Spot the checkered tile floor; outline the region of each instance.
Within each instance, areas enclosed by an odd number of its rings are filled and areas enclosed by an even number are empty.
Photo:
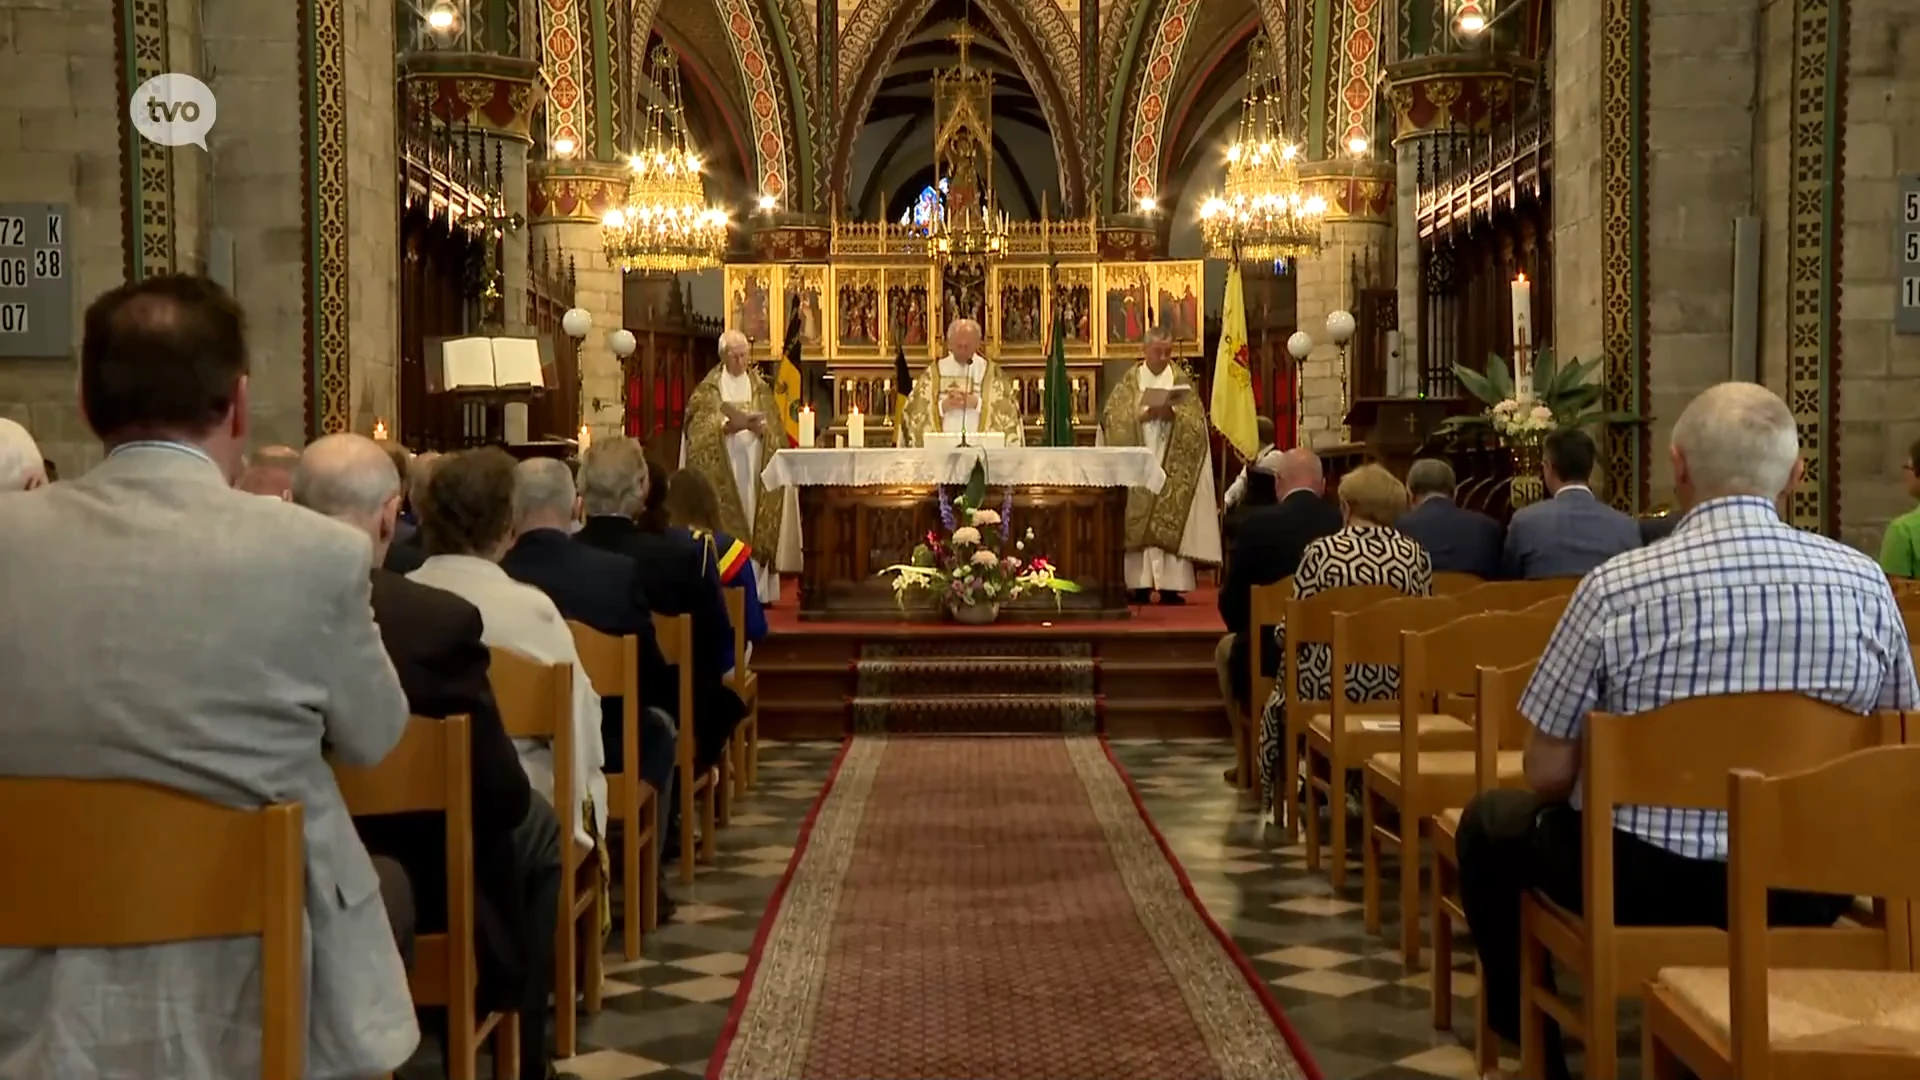
[[[1470,1038],[1474,984],[1469,950],[1457,954],[1455,1033],[1436,1032],[1430,1027],[1428,976],[1404,971],[1393,945],[1363,932],[1357,865],[1348,889],[1337,896],[1322,875],[1306,872],[1303,849],[1284,846],[1284,836],[1260,824],[1250,802],[1224,785],[1221,771],[1232,762],[1227,744],[1208,740],[1116,740],[1115,751],[1212,913],[1236,940],[1308,1046],[1327,1080],[1419,1080],[1473,1076],[1471,1057],[1462,1040]],[[718,866],[702,870],[694,886],[671,886],[681,905],[677,921],[648,937],[640,962],[610,961],[604,1010],[581,1021],[582,1054],[560,1063],[561,1075],[582,1080],[624,1080],[635,1077],[702,1077],[746,961],[764,906],[791,855],[800,824],[818,796],[838,743],[764,744],[760,788],[738,806],[732,824],[720,833]],[[1397,910],[1389,897],[1386,924],[1396,926]]]

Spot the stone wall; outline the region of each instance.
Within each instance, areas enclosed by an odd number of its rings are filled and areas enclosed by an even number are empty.
[[[353,0],[347,4],[345,43],[348,220],[353,223],[349,307],[351,429],[367,435],[378,417],[393,427],[398,411],[399,304],[396,71],[395,22],[390,4]],[[507,251],[523,268],[526,262],[524,239]],[[519,321],[524,321],[524,299]]]
[[[581,411],[596,438],[622,435],[624,414],[624,379],[620,361],[607,345],[607,333],[624,325],[624,298],[621,271],[607,261],[600,224],[581,221],[549,221],[535,223],[534,240],[574,259],[577,282],[575,304],[592,314],[593,328],[579,345],[578,360],[582,382]]]
[[[1350,434],[1344,424],[1348,393],[1348,373],[1343,369],[1342,352],[1327,338],[1326,317],[1337,309],[1352,311],[1355,301],[1349,259],[1370,257],[1377,262],[1392,258],[1393,228],[1369,222],[1335,221],[1323,226],[1324,247],[1319,254],[1299,260],[1296,300],[1297,325],[1316,341],[1301,370],[1301,438],[1304,444],[1318,449],[1347,442]]]
[[[1600,300],[1604,270],[1601,255],[1601,185],[1602,141],[1599,94],[1602,75],[1603,8],[1608,0],[1560,0],[1555,11],[1552,64],[1554,145],[1553,158],[1554,339],[1557,355],[1588,358],[1604,353]]]

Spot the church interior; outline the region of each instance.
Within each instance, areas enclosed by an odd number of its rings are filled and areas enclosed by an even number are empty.
[[[1910,0],[256,0],[0,0],[0,696],[0,862],[0,1077],[503,1077],[745,1080],[1524,1080],[1920,1076],[1920,839],[1920,685],[1920,17]],[[92,573],[89,551],[228,561],[251,606],[255,505],[181,516],[140,455],[183,445],[237,487],[370,532],[347,619],[384,636],[391,662],[321,678],[407,691],[382,754],[348,755],[331,699],[271,682],[259,715],[319,717],[284,785],[213,784],[191,720],[217,715],[243,743],[258,662],[192,653],[201,689],[116,647],[126,594],[201,572]],[[127,338],[116,303],[243,314],[245,347],[204,442],[158,420],[110,431],[102,400],[199,378],[227,364]],[[382,574],[472,603],[483,677],[469,705],[424,706],[382,606]],[[533,784],[511,850],[485,837],[484,717]],[[211,809],[294,813],[288,849],[224,847]],[[127,953],[218,948],[225,937],[260,940],[142,988]],[[430,816],[433,888],[367,822]],[[544,813],[555,884],[501,909],[492,890],[537,879],[519,838]],[[609,560],[541,578],[532,541],[543,531]],[[531,596],[560,636],[549,654],[500,613]],[[327,508],[351,477],[384,484],[363,512]],[[177,596],[186,641],[226,603]],[[48,842],[30,822],[79,818],[87,843]],[[54,724],[66,687],[107,725]],[[337,938],[356,912],[392,929],[394,941]],[[97,640],[40,641],[48,621]]]

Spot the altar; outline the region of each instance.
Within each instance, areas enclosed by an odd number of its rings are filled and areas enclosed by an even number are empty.
[[[1134,486],[1157,492],[1167,477],[1155,455],[1143,447],[960,447],[948,449],[847,448],[782,450],[773,455],[761,477],[768,491],[796,487],[802,522],[803,564],[800,579],[799,616],[806,620],[857,621],[934,621],[943,617],[933,597],[908,594],[904,606],[881,571],[908,560],[930,532],[943,532],[938,496],[962,494],[976,464],[984,459],[989,508],[1002,508],[1011,491],[1011,516],[1003,525],[1009,538],[1035,534],[1022,555],[1048,557],[1061,575],[1081,586],[1079,594],[1033,596],[1002,608],[1002,620],[1123,619],[1130,615],[1123,565],[1127,493]]]

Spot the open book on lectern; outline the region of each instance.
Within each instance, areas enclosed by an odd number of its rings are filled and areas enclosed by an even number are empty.
[[[531,337],[476,337],[447,338],[440,342],[439,391],[508,389],[539,389],[545,386],[542,341]]]

